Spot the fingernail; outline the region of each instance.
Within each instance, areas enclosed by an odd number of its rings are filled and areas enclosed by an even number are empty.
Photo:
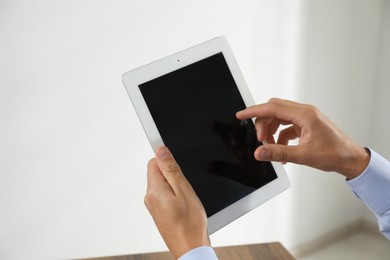
[[[267,160],[269,157],[269,151],[265,149],[262,149],[260,152],[260,160]]]
[[[157,153],[158,157],[162,159],[165,159],[171,156],[171,154],[168,148],[167,147],[163,147],[159,149]]]

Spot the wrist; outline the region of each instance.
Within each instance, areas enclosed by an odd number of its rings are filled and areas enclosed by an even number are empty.
[[[173,244],[175,245],[168,245],[169,250],[174,258],[177,259],[179,258],[190,251],[194,250],[193,249],[206,246],[207,247],[211,247],[211,243],[209,238],[206,233],[206,235],[201,239],[190,239],[195,237],[187,236],[183,239],[180,239]],[[195,236],[196,238],[196,234],[192,234]]]
[[[180,257],[179,256],[178,260],[191,259],[200,259],[200,256],[202,260],[203,259],[218,260],[218,258],[215,253],[212,247],[208,246],[202,246],[195,248],[190,251],[189,251]]]
[[[344,162],[345,169],[341,172],[340,173],[344,175],[346,178],[350,180],[355,178],[359,176],[367,167],[369,163],[371,155],[369,149],[360,147],[357,147],[354,152],[350,154],[346,160]]]

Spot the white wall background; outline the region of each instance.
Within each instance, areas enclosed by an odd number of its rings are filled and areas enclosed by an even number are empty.
[[[378,57],[383,55],[377,51],[381,36],[382,12],[383,6],[389,2],[357,0],[329,1],[316,1],[306,0],[303,5],[302,44],[299,84],[297,99],[304,102],[315,104],[345,132],[354,140],[364,146],[370,146],[375,149],[380,148],[372,143],[371,134],[372,130],[371,123],[376,114],[374,110],[374,100],[377,96],[376,90],[378,70]],[[331,174],[324,174],[312,169],[299,167],[294,169],[292,173],[294,184],[292,198],[293,209],[291,210],[292,230],[289,235],[292,248],[298,247],[317,238],[320,233],[324,234],[336,230],[340,230],[347,224],[362,219],[375,224],[375,218],[352,193],[348,186],[344,182],[345,178],[339,175]]]
[[[381,154],[386,158],[390,158],[390,142],[388,136],[390,132],[389,108],[390,90],[390,22],[390,0],[385,0],[382,5],[381,27],[380,34],[380,40],[378,49],[376,82],[375,86],[374,109],[369,123],[371,123],[370,136],[371,145]],[[366,220],[374,222],[375,221],[369,213],[366,213]]]
[[[389,78],[387,71],[390,67],[389,48],[390,10],[389,1],[340,0],[322,1],[297,0],[193,1],[20,1],[2,0],[0,7],[0,259],[76,258],[157,251],[166,249],[143,204],[146,181],[146,163],[153,154],[121,81],[121,74],[131,69],[220,35],[227,36],[256,102],[263,102],[275,96],[316,104],[349,135],[363,145],[370,145],[390,158],[389,142],[385,138],[390,127],[386,112]],[[373,221],[371,216],[346,186],[342,177],[335,174],[325,174],[300,166],[287,165],[292,181],[291,189],[211,236],[214,246],[279,241],[289,249],[293,249],[356,220],[363,218]]]
[[[389,141],[385,139],[390,131],[389,109],[390,85],[389,87],[390,79],[390,14],[390,1],[383,1],[382,14],[382,18],[378,56],[378,68],[376,82],[376,93],[374,101],[375,102],[372,124],[371,135],[372,143],[381,154],[390,159],[390,148]]]

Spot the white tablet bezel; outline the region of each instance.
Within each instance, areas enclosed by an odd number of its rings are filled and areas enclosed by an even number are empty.
[[[236,61],[225,37],[219,37],[154,62],[123,74],[123,82],[148,138],[154,151],[164,144],[139,88],[139,85],[171,72],[179,69],[218,53],[222,52],[246,106],[251,106],[255,104]],[[274,180],[213,215],[208,218],[208,233],[211,234],[243,215],[267,201],[288,188],[290,184],[289,180],[282,165],[279,163],[271,162],[278,177]]]

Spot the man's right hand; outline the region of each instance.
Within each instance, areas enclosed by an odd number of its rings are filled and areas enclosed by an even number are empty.
[[[362,173],[367,166],[371,155],[363,148],[353,142],[343,133],[323,114],[314,106],[302,104],[280,99],[272,99],[267,103],[253,106],[241,111],[236,114],[237,118],[242,120],[252,118],[256,118],[255,124],[259,141],[266,142],[256,150],[254,155],[257,160],[264,161],[269,161],[290,162],[305,165],[326,171],[334,171],[344,175],[349,179],[353,179]],[[280,125],[291,125],[280,132],[276,143],[273,136],[276,133]],[[299,137],[299,144],[295,146],[288,145],[289,141]]]

